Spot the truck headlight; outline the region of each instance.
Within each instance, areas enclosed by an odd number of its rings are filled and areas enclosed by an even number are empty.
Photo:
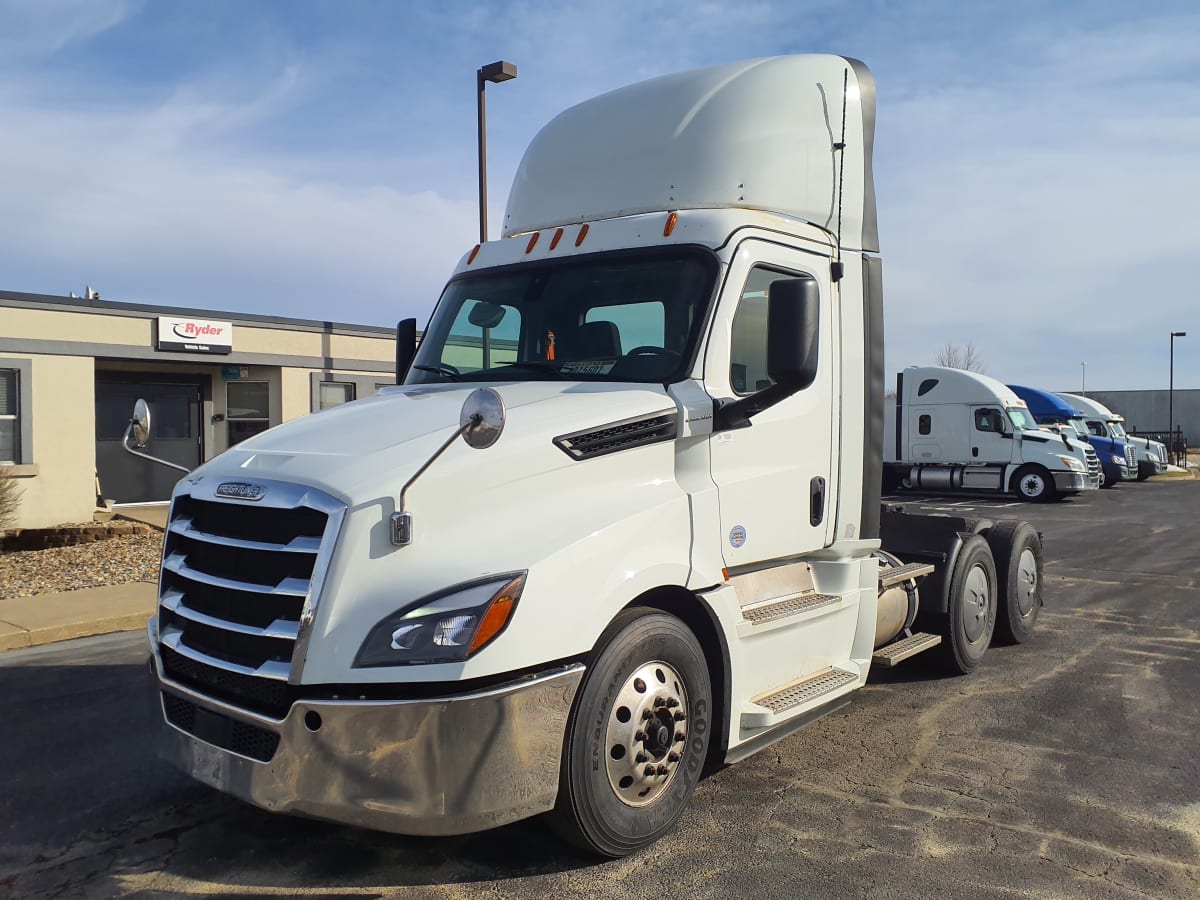
[[[522,573],[458,586],[391,613],[373,627],[357,653],[353,664],[355,668],[464,661],[494,640],[507,626],[524,587],[526,574]]]
[[[1148,450],[1146,452],[1147,459],[1149,462],[1156,463],[1160,461],[1158,455],[1154,451]]]
[[[1111,458],[1112,462],[1117,465],[1125,465],[1126,463],[1125,457],[1118,455],[1113,454]]]
[[[1075,457],[1063,456],[1059,456],[1060,460],[1066,465],[1068,469],[1078,472],[1085,472],[1086,469],[1083,463]]]

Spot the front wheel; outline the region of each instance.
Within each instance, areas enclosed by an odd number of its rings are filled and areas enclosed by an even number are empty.
[[[693,633],[677,618],[654,610],[642,609],[623,612],[603,634],[578,693],[566,734],[557,804],[548,822],[567,841],[595,853],[615,859],[637,851],[661,837],[675,825],[688,804],[705,763],[712,722],[711,686],[705,657]]]
[[[1054,498],[1056,490],[1052,476],[1046,469],[1038,465],[1030,464],[1021,467],[1013,476],[1012,485],[1014,492],[1022,499],[1035,502],[1044,502]]]

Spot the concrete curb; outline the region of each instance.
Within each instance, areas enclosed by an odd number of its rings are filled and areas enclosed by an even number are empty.
[[[154,612],[158,586],[151,582],[134,582],[126,584],[0,600],[0,651],[24,648],[78,638],[125,631],[141,630]]]

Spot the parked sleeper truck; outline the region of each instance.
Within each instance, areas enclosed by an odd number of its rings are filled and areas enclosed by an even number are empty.
[[[1010,389],[1026,402],[1031,413],[1039,424],[1048,427],[1055,427],[1065,432],[1069,429],[1080,441],[1088,442],[1097,458],[1100,469],[1100,487],[1110,488],[1131,476],[1124,445],[1105,434],[1091,434],[1082,412],[1069,401],[1054,393],[1019,385],[1009,385]]]
[[[1127,479],[1144,480],[1149,477],[1166,471],[1167,461],[1166,447],[1162,443],[1141,437],[1129,436],[1124,429],[1124,418],[1092,398],[1071,394],[1059,394],[1063,399],[1077,406],[1083,415],[1086,426],[1091,436],[1107,438],[1111,442],[1115,442],[1114,455],[1123,453]]]
[[[884,480],[891,486],[934,491],[959,490],[1009,492],[1025,500],[1042,501],[1099,487],[1098,465],[1087,444],[1064,434],[1052,434],[1040,429],[1024,401],[1000,382],[983,374],[944,367],[909,367],[898,374],[895,403],[885,409]]]
[[[414,350],[415,321],[400,323],[395,389],[279,426],[245,441],[183,478],[172,497],[157,614],[148,627],[164,754],[197,779],[265,808],[416,835],[460,834],[543,813],[562,835],[597,854],[623,856],[659,838],[681,815],[704,768],[739,760],[844,704],[875,664],[890,665],[932,647],[956,673],[974,669],[995,633],[1017,642],[1030,637],[1041,603],[1041,540],[1028,523],[913,516],[881,507],[883,339],[881,277],[871,165],[875,85],[862,63],[830,55],[757,60],[657,78],[594,99],[561,113],[537,135],[523,157],[507,207],[503,236],[463,255]]]

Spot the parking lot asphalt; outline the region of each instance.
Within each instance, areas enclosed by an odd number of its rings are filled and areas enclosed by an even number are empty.
[[[916,658],[895,669],[876,671],[848,708],[703,781],[680,827],[648,850],[624,861],[599,862],[566,849],[535,820],[460,839],[414,839],[267,814],[197,785],[153,759],[145,694],[145,636],[135,634],[98,637],[3,654],[0,671],[0,896],[316,895],[320,896],[521,897],[1200,897],[1200,582],[1200,481],[1179,480],[1125,485],[1055,504],[1030,505],[980,498],[905,498],[914,509],[1030,519],[1045,535],[1045,607],[1033,641],[1018,647],[993,647],[975,674],[944,677]]]

